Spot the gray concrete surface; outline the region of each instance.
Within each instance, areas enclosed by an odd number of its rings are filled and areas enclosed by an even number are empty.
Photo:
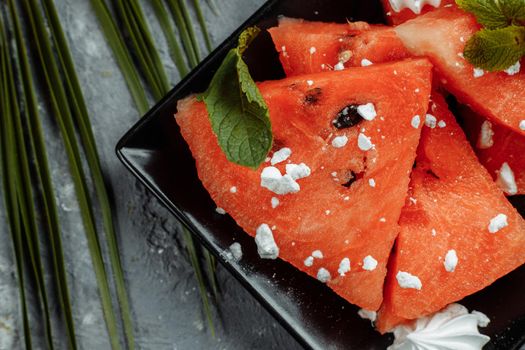
[[[218,278],[222,292],[220,303],[215,312],[216,337],[212,337],[202,310],[196,280],[178,232],[178,223],[123,167],[114,155],[114,147],[117,141],[139,118],[120,72],[109,48],[106,44],[88,0],[55,0],[73,54],[79,78],[84,92],[104,170],[115,199],[115,214],[124,268],[128,284],[135,324],[135,333],[139,349],[171,350],[198,349],[294,349],[300,348],[287,332],[260,306],[225,269],[218,267]],[[48,148],[63,228],[63,236],[72,301],[81,349],[110,349],[98,297],[96,284],[72,183],[67,170],[68,164],[57,128],[46,113],[46,106],[42,101],[41,110],[43,114]],[[20,308],[11,243],[7,229],[4,208],[0,206],[0,299],[0,350],[18,349],[22,347],[21,338]],[[263,0],[216,0],[220,8],[220,16],[215,16],[202,0],[203,7],[214,45],[218,44],[263,3]],[[172,84],[176,83],[180,78],[168,54],[163,35],[147,3],[142,0],[145,10]],[[35,349],[43,348],[42,335],[36,332]],[[58,334],[57,349],[65,348],[65,338]]]

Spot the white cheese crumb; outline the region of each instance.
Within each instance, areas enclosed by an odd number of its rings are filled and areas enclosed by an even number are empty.
[[[328,282],[331,278],[330,272],[324,268],[320,268],[318,271],[317,275],[317,279],[322,282],[324,283]]]
[[[219,214],[224,215],[226,214],[226,212],[223,208],[218,207],[214,210]]]
[[[444,120],[440,120],[438,123],[438,127],[441,128],[442,128],[446,127],[446,122]]]
[[[492,147],[494,143],[493,139],[494,133],[491,122],[487,120],[482,123],[479,136],[478,138],[477,147],[480,149],[486,149]]]
[[[444,266],[446,271],[449,272],[454,272],[456,267],[458,263],[458,259],[457,254],[455,250],[449,250],[446,255],[445,257]]]
[[[431,114],[426,114],[425,119],[425,125],[430,128],[432,129],[436,127],[437,122],[437,118]]]
[[[415,93],[419,93],[420,91],[419,87],[418,89],[417,87],[414,91]]]
[[[345,196],[344,199],[344,201],[349,201],[350,199],[350,197],[349,196]]]
[[[367,319],[373,322],[377,319],[377,312],[364,309],[360,309],[358,312],[358,315],[363,319]]]
[[[419,278],[407,272],[399,271],[397,272],[396,278],[400,287],[406,289],[414,289],[421,290],[422,288],[422,284]]]
[[[418,129],[420,125],[421,120],[419,115],[415,115],[412,119],[411,122],[411,126],[416,129]]]
[[[342,62],[338,62],[334,67],[334,71],[341,71],[345,69],[344,63]]]
[[[363,269],[366,270],[371,271],[375,270],[378,264],[377,260],[372,257],[373,256],[367,255],[363,260]]]
[[[330,215],[331,211],[330,210],[326,210],[325,213],[326,215]]]
[[[521,130],[525,131],[525,119],[523,120],[521,120],[519,124],[519,126],[520,130]]]
[[[323,259],[323,254],[321,250],[316,250],[312,252],[311,256],[318,259]]]
[[[311,267],[312,266],[314,262],[314,258],[311,256],[307,257],[304,261],[304,265],[308,267]]]
[[[432,236],[436,236],[437,234],[437,232],[434,228],[431,230]]]
[[[236,186],[232,186],[229,191],[232,193],[236,193],[237,191],[237,187]]]
[[[373,62],[365,58],[361,60],[361,66],[366,67],[364,66],[369,66],[373,64]]]
[[[312,86],[314,83],[315,82],[311,80],[307,80],[306,82],[308,86]]]
[[[275,209],[280,203],[279,199],[276,197],[272,197],[271,200],[271,204],[272,208],[274,208]]]
[[[373,145],[370,138],[363,134],[364,133],[359,133],[358,138],[358,147],[363,151],[368,151],[368,150],[372,149]]]
[[[517,61],[517,62],[505,70],[503,71],[506,73],[511,76],[516,74],[519,73],[521,66],[519,61]]]
[[[379,219],[379,221],[384,223],[385,221],[386,223],[386,218],[382,217]]]
[[[311,169],[305,164],[303,163],[299,163],[301,164],[286,164],[286,173],[294,180],[302,179],[303,178],[308,177],[311,173]]]
[[[258,227],[256,231],[255,242],[257,246],[257,250],[259,255],[262,259],[276,259],[279,255],[279,249],[274,239],[272,231],[267,224],[263,224]]]
[[[358,114],[364,119],[370,121],[374,119],[377,115],[374,104],[372,103],[368,103],[366,104],[357,106],[357,110]]]
[[[236,242],[231,245],[230,244],[229,251],[231,252],[232,256],[235,261],[239,261],[241,260],[243,255],[242,250],[240,243]]]
[[[474,68],[473,70],[473,74],[474,78],[478,78],[483,76],[485,73],[485,71],[483,69],[479,68]]]
[[[504,162],[498,172],[497,183],[504,192],[509,195],[515,195],[518,191],[518,190],[514,174],[507,162]]]
[[[273,192],[277,194],[282,195],[290,193],[295,193],[299,191],[300,187],[298,183],[288,174],[286,174],[283,176],[277,168],[270,166],[272,167],[265,167],[261,174],[261,186],[268,189]]]
[[[488,229],[490,233],[495,233],[499,231],[505,227],[508,226],[507,217],[505,214],[498,214],[498,215],[491,219],[489,224]]]
[[[347,143],[348,141],[348,137],[344,135],[340,136],[338,136],[333,139],[332,142],[332,146],[335,148],[340,148],[344,147]]]
[[[342,259],[339,265],[338,272],[340,276],[345,276],[345,274],[351,270],[351,266],[349,258],[346,257]]]
[[[309,52],[312,56],[316,51],[316,48],[315,47],[311,47],[309,50]]]
[[[370,178],[368,182],[369,182],[369,186],[373,188],[376,186],[376,183],[374,179],[372,178]]]
[[[286,147],[284,147],[274,153],[271,159],[271,165],[274,165],[284,161],[290,157],[292,153],[291,149]]]

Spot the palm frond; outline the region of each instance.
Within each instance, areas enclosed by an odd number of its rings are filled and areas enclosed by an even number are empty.
[[[133,333],[133,325],[122,265],[120,259],[117,238],[112,217],[112,212],[109,198],[103,176],[100,161],[85,102],[65,36],[52,0],[43,0],[44,9],[51,27],[51,35],[58,53],[59,61],[65,80],[65,88],[71,102],[73,119],[78,127],[80,137],[87,159],[94,185],[96,194],[102,211],[102,219],[108,245],[108,251],[115,281],[117,295],[120,307],[128,348],[134,349],[135,345]]]
[[[138,110],[141,115],[145,113],[149,109],[149,104],[137,70],[134,65],[133,60],[130,53],[127,49],[125,42],[104,0],[91,0],[91,4],[99,22],[100,27],[103,32],[119,66]]]
[[[71,108],[67,95],[61,81],[59,70],[46,29],[42,15],[39,11],[35,0],[21,0],[27,19],[29,41],[34,44],[40,72],[43,76],[52,111],[61,132],[69,162],[84,224],[86,231],[86,236],[99,289],[104,317],[110,338],[112,349],[121,349],[120,345],[117,322],[113,307],[106,269],[103,261],[99,238],[96,227],[96,222],[93,212],[85,175],[83,171],[80,152],[75,135],[75,131]]]
[[[199,62],[200,58],[198,52],[195,51],[193,43],[196,39],[191,37],[190,30],[183,15],[183,11],[180,4],[179,0],[166,0],[166,1],[171,12],[175,23],[179,31],[183,45],[185,51],[188,58],[189,63],[192,68],[196,66]]]
[[[208,51],[212,51],[212,44],[211,39],[209,34],[204,16],[200,5],[200,1],[198,0],[193,0],[193,6],[195,10],[201,29],[201,31],[203,34]]]

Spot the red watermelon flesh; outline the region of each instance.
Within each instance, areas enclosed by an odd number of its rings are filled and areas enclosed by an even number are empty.
[[[525,72],[525,68],[515,75],[509,75],[504,72],[486,73],[480,77],[474,77],[474,67],[461,57],[466,41],[480,28],[473,16],[454,7],[438,9],[400,25],[395,28],[396,32],[409,51],[413,54],[419,56],[426,56],[431,60],[440,76],[440,80],[444,87],[456,96],[460,102],[469,105],[472,109],[485,117],[495,124],[501,124],[517,133],[525,135],[525,128],[520,128],[520,123],[525,124]]]
[[[382,0],[385,15],[387,19],[390,24],[397,25],[405,22],[418,16],[419,15],[424,14],[433,10],[436,8],[455,5],[455,0],[435,0],[429,1],[427,5],[423,6],[419,14],[417,14],[409,8],[405,8],[401,9],[399,5],[396,5],[401,2],[397,0]],[[394,10],[398,8],[398,11]]]
[[[260,225],[265,224],[272,228],[275,240],[280,250],[279,257],[291,263],[299,269],[315,277],[322,267],[330,272],[331,278],[327,285],[350,302],[370,310],[377,310],[381,304],[386,267],[391,248],[399,229],[397,224],[404,201],[421,129],[410,125],[414,115],[422,115],[426,112],[431,83],[431,65],[425,60],[411,60],[382,66],[350,69],[339,72],[315,74],[258,84],[269,109],[274,137],[274,152],[286,146],[293,150],[289,161],[296,164],[304,162],[311,170],[311,176],[298,180],[301,190],[295,194],[278,195],[260,186],[262,169],[271,164],[265,162],[257,171],[228,162],[218,145],[216,138],[212,131],[204,104],[191,97],[179,101],[176,119],[195,159],[199,177],[217,205],[229,213],[246,232],[253,236]],[[332,123],[337,114],[350,104],[374,103],[377,114],[376,118],[345,129],[336,129]],[[357,141],[359,132],[369,136],[375,147],[365,152],[358,148]],[[337,271],[343,258],[350,258],[351,270],[341,277]],[[377,261],[377,268],[371,271],[363,269],[363,260],[369,255]],[[335,149],[332,144],[334,137],[344,135],[349,139],[345,147]],[[319,249],[324,258],[316,258],[310,268],[303,262]],[[278,198],[280,204],[274,209],[271,205],[273,197]],[[342,186],[353,176],[355,181],[348,187]],[[285,162],[275,165],[284,173]],[[418,88],[422,93],[409,93]],[[375,187],[370,186],[372,178],[375,182]],[[236,187],[235,194],[230,190],[232,186]]]
[[[487,286],[525,262],[525,222],[504,196],[485,169],[481,166],[454,117],[448,110],[443,97],[433,94],[430,113],[447,124],[444,128],[424,128],[416,159],[416,166],[412,173],[408,198],[400,219],[401,231],[396,241],[396,246],[390,261],[383,302],[376,325],[381,332],[387,331],[405,319],[415,319],[434,312]],[[401,270],[418,277],[422,285],[421,289],[401,288],[396,276]],[[500,214],[507,215],[508,226],[494,233],[489,233],[489,223]],[[454,271],[448,273],[443,262],[449,250],[455,250],[458,261]]]
[[[464,122],[464,128],[469,139],[480,161],[490,172],[494,180],[500,184],[500,187],[510,195],[519,194],[525,194],[525,136],[512,131],[503,126],[491,123],[465,106],[461,106],[459,112]],[[514,192],[513,186],[509,186],[507,181],[498,180],[498,175],[506,162],[513,174],[517,192]],[[487,136],[482,137],[482,128],[485,135],[492,134],[491,138]]]
[[[373,62],[381,62],[401,60],[410,56],[408,52],[392,28],[379,25],[373,25],[363,22],[341,24],[317,22],[311,22],[299,19],[284,18],[279,20],[279,26],[269,29],[276,48],[280,55],[280,59],[286,75],[289,76],[333,70],[341,60],[345,67],[360,66],[363,58]]]

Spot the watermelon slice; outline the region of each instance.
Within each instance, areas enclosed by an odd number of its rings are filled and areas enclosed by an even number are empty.
[[[462,131],[441,96],[433,94],[431,112],[441,124],[432,129],[424,127],[416,161],[416,166],[412,173],[408,199],[400,219],[401,230],[389,266],[389,272],[385,286],[384,299],[376,326],[382,333],[406,319],[415,319],[439,310],[448,304],[480,290],[525,262],[525,222],[504,196],[485,169],[478,162]]]
[[[465,106],[461,106],[459,112],[464,122],[465,130],[470,141],[480,161],[489,171],[493,178],[508,195],[525,194],[525,136],[516,133],[503,126],[491,123]],[[510,180],[506,180],[505,172],[507,172],[505,162],[514,177],[514,181]]]
[[[379,25],[373,25],[363,22],[358,22],[343,24],[304,21],[300,19],[283,18],[279,20],[279,26],[268,29],[279,53],[282,65],[287,76],[292,76],[309,73],[314,73],[354,66],[361,66],[362,61],[381,62],[400,60],[411,56],[392,28]]]
[[[399,228],[397,223],[405,199],[421,128],[413,122],[415,115],[424,115],[427,108],[431,84],[431,64],[426,60],[411,60],[381,66],[349,69],[341,72],[315,74],[258,84],[269,109],[274,137],[272,164],[289,156],[286,161],[274,165],[277,171],[268,162],[256,170],[236,165],[228,161],[220,149],[211,128],[205,106],[193,96],[179,101],[176,120],[195,158],[199,177],[217,205],[230,214],[247,233],[259,236],[259,246],[262,257],[275,258],[277,251],[268,240],[272,233],[278,248],[279,257],[291,263],[301,270],[327,283],[336,292],[350,302],[369,310],[377,310],[381,304],[388,257]],[[261,179],[266,186],[270,174],[279,185],[286,170],[288,177],[296,176],[300,191],[293,193],[279,195],[261,186]],[[358,110],[370,120],[362,120],[356,113],[357,105],[369,107]],[[374,119],[369,104],[373,104],[377,115]],[[310,168],[310,175],[302,178],[309,173],[301,163]],[[411,93],[419,88],[421,93]]]
[[[433,10],[436,8],[455,5],[455,0],[432,0],[428,1],[410,0],[414,5],[418,5],[422,3],[427,3],[420,9],[419,13],[416,13],[418,8],[414,8],[415,12],[411,9],[407,7],[402,7],[402,3],[405,1],[395,0],[382,0],[383,7],[385,12],[385,16],[390,24],[397,25],[405,22],[418,16],[419,15],[424,14]]]
[[[472,109],[485,117],[495,124],[501,124],[517,133],[525,135],[525,69],[513,75],[504,72],[490,73],[484,73],[481,77],[482,71],[475,71],[473,66],[461,57],[465,43],[479,28],[473,16],[454,7],[438,9],[400,25],[395,28],[396,33],[411,53],[418,56],[426,56],[431,60],[440,76],[440,80],[444,87],[456,96],[460,102],[469,105]]]

